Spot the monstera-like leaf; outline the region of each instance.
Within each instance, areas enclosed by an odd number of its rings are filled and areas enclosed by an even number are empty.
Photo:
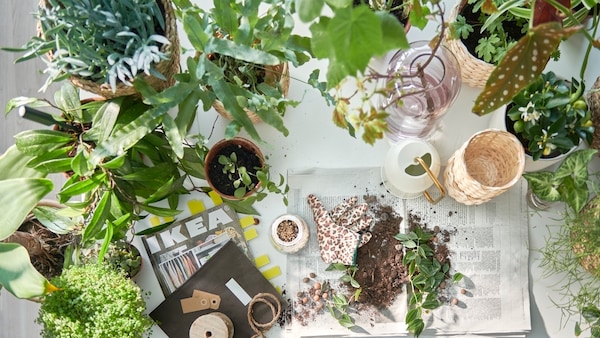
[[[479,115],[485,115],[497,109],[506,104],[521,90],[536,79],[543,71],[552,53],[558,46],[562,40],[567,38],[579,30],[580,26],[575,27],[563,28],[559,22],[547,22],[531,28],[507,53],[490,75],[482,91],[477,98],[472,111]]]

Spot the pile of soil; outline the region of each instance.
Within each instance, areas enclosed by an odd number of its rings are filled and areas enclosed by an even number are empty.
[[[403,257],[402,244],[394,236],[398,233],[402,217],[395,212],[392,207],[373,204],[372,198],[368,202],[376,220],[372,228],[372,236],[371,240],[358,249],[356,262],[358,268],[355,278],[362,288],[358,302],[381,308],[391,305],[404,284],[408,282],[406,268],[402,263]]]

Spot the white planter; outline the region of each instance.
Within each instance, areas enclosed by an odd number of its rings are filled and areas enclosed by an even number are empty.
[[[530,172],[539,171],[547,168],[553,165],[563,161],[567,155],[573,152],[580,147],[581,143],[578,147],[574,147],[568,152],[552,158],[541,158],[535,161],[534,161],[532,157],[525,152],[525,165],[524,172]],[[506,112],[505,107],[500,108],[493,112],[490,121],[489,127],[494,129],[507,130],[505,122],[505,116]]]

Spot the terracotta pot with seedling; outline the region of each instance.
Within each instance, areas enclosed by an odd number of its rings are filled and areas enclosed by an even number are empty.
[[[276,218],[271,225],[271,242],[276,249],[284,253],[296,253],[307,245],[309,238],[309,230],[305,221],[299,216],[291,214],[285,214]]]
[[[261,150],[256,144],[246,138],[237,137],[230,139],[223,139],[212,146],[206,153],[204,164],[205,178],[210,188],[226,200],[244,200],[249,202],[260,201],[266,197],[267,191],[284,195],[284,203],[288,204],[285,194],[289,188],[284,183],[284,178],[281,174],[278,183],[271,181],[269,175],[269,167]]]

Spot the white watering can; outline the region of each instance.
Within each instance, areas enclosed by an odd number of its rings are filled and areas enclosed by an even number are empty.
[[[381,173],[384,186],[394,195],[401,198],[410,199],[415,198],[423,194],[430,203],[435,204],[445,197],[446,192],[443,186],[437,178],[439,174],[441,165],[439,155],[435,148],[428,142],[416,139],[409,139],[396,143],[388,150]],[[435,200],[427,190],[434,184],[439,191],[439,195]]]

